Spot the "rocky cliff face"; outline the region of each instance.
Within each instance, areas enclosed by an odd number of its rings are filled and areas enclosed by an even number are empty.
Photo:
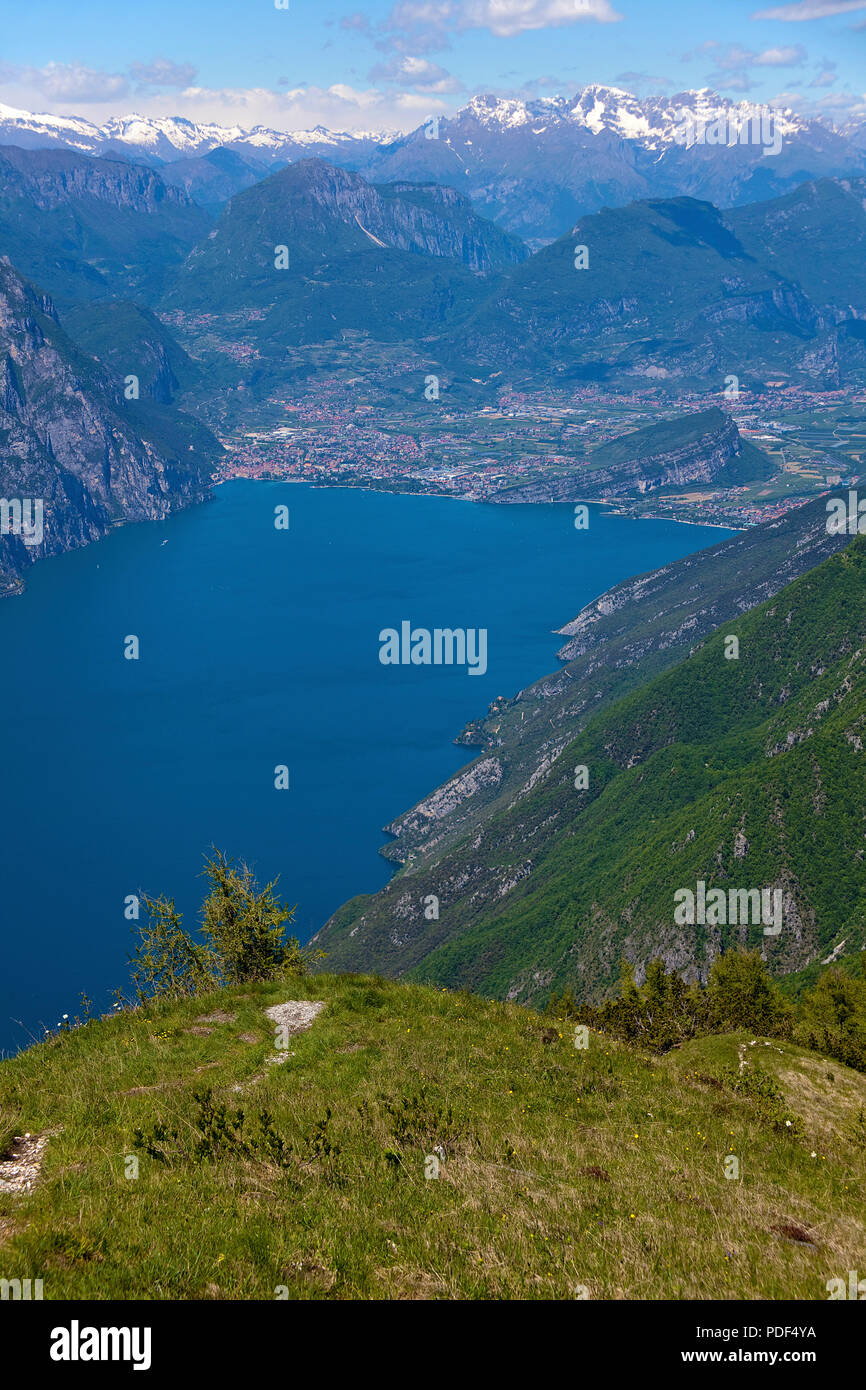
[[[451,188],[430,184],[397,183],[376,188],[357,174],[313,158],[282,171],[241,197],[261,205],[266,216],[274,206],[280,208],[281,224],[289,233],[296,229],[307,239],[312,233],[326,241],[336,221],[390,248],[458,261],[480,272],[519,263],[529,255],[524,245],[475,213],[468,199]]]
[[[22,273],[52,295],[58,303],[133,295],[140,300],[155,297],[170,269],[178,264],[212,224],[208,214],[193,204],[184,189],[168,186],[154,169],[110,159],[98,159],[62,150],[7,149],[0,149],[0,247]]]
[[[38,557],[59,553],[103,536],[115,523],[164,517],[176,507],[205,497],[209,461],[203,453],[187,449],[187,457],[174,457],[145,440],[124,414],[122,390],[100,365],[80,352],[65,334],[51,300],[31,287],[4,258],[0,262],[0,493],[9,505],[2,519],[4,533],[0,538],[0,591],[8,593],[20,588],[22,575]],[[32,529],[28,545],[18,517],[18,503],[34,520],[41,506],[42,522]]]
[[[500,233],[493,224],[478,217],[468,199],[453,188],[434,184],[416,184],[398,182],[375,189],[383,201],[369,210],[369,214],[381,227],[383,236],[395,247],[459,261],[473,270],[483,273],[509,265],[515,265],[528,258],[528,249],[516,238]],[[359,185],[364,182],[352,175]]]
[[[743,440],[733,419],[722,411],[715,409],[688,416],[675,425],[664,424],[640,429],[596,451],[585,467],[577,466],[571,474],[508,489],[489,500],[504,502],[572,501],[581,499],[614,498],[650,493],[664,487],[699,484],[725,486],[767,475],[772,470],[768,459],[749,442]]]
[[[642,458],[635,458],[618,466],[592,470],[591,485],[594,492],[610,496],[618,496],[636,489],[648,491],[671,485],[714,482],[741,452],[741,441],[738,429],[732,418],[725,416],[717,423],[710,424],[702,437],[683,445]]]
[[[94,198],[114,208],[153,213],[164,204],[172,204],[180,208],[191,207],[191,200],[184,189],[166,184],[153,169],[119,160],[95,159],[61,150],[26,150],[6,146],[0,152],[0,172],[5,196],[26,196],[42,211],[56,208],[78,198]]]

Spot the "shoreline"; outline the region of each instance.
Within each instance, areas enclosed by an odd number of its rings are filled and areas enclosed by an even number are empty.
[[[586,505],[605,509],[606,514],[620,516],[639,521],[668,521],[688,526],[728,530],[733,533],[742,532],[763,523],[759,522],[744,524],[732,518],[726,522],[652,513],[637,513],[617,508],[614,503],[595,498],[545,499],[515,503],[497,502],[495,497],[474,497],[452,492],[438,492],[405,488],[380,488],[346,481],[328,482],[293,477],[281,478],[253,478],[242,473],[214,480],[213,487],[236,481],[306,485],[314,489],[342,489],[395,496],[428,497],[482,505],[519,506],[554,506],[571,507],[577,505]]]

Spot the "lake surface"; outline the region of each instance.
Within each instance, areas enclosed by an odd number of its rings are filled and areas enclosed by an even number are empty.
[[[728,531],[612,516],[593,506],[589,530],[575,531],[571,506],[490,506],[437,498],[237,480],[217,489],[213,501],[160,523],[124,527],[94,546],[36,565],[24,596],[0,601],[0,641],[5,658],[0,704],[3,731],[0,929],[0,1049],[14,1050],[68,1013],[74,1017],[83,991],[105,1012],[114,986],[127,986],[131,935],[123,901],[139,891],[173,896],[192,929],[205,886],[199,877],[203,853],[213,844],[253,864],[262,881],[280,874],[280,894],[298,909],[293,930],[305,941],[348,896],[378,890],[392,871],[376,852],[385,839],[381,828],[475,755],[450,740],[496,696],[511,694],[557,666],[554,631],[613,583],[714,543]],[[379,631],[407,620],[415,627],[488,629],[488,671],[471,677],[464,666],[381,665]],[[124,659],[124,641],[132,634],[141,642],[139,660]],[[289,530],[275,530],[274,508],[290,508]],[[289,768],[289,790],[274,788],[276,765]]]

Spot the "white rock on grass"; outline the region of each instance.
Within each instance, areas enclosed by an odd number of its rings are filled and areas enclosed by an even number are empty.
[[[17,1136],[14,1140],[8,1157],[0,1161],[0,1193],[7,1194],[29,1192],[39,1176],[46,1147],[50,1138],[55,1131],[50,1131],[37,1137],[29,1135]]]
[[[274,1023],[283,1038],[307,1030],[324,1007],[324,1001],[288,1001],[265,1009],[266,1016]],[[283,1048],[267,1059],[269,1064],[280,1064],[288,1060],[289,1052]]]

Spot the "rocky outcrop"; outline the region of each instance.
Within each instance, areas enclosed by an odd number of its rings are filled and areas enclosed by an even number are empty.
[[[27,150],[9,146],[0,149],[0,175],[5,197],[23,196],[44,212],[83,198],[95,199],[114,208],[152,214],[164,204],[172,204],[180,208],[192,207],[191,200],[184,189],[166,184],[155,170],[144,165],[127,163],[121,160],[97,159],[63,150]]]
[[[147,440],[124,412],[122,385],[75,347],[62,328],[51,299],[36,292],[4,258],[0,262],[0,453],[0,495],[8,504],[0,538],[0,592],[16,591],[29,565],[42,556],[57,554],[103,536],[112,526],[128,520],[156,519],[205,496],[210,459],[195,448],[177,456]],[[18,503],[38,522],[27,537],[18,513]]]
[[[489,500],[499,502],[569,501],[642,495],[666,487],[698,484],[724,486],[767,475],[771,468],[766,456],[741,437],[735,421],[721,410],[714,409],[687,417],[672,427],[666,423],[637,431],[597,451],[568,474],[549,478],[496,493]]]
[[[383,198],[383,206],[376,211],[384,237],[394,247],[456,260],[478,272],[487,273],[496,268],[521,263],[528,255],[527,249],[520,241],[501,232],[491,223],[478,217],[468,199],[451,187],[429,184],[424,185],[397,182],[374,190]]]
[[[412,844],[421,840],[429,847],[431,840],[430,831],[438,820],[454,821],[462,804],[475,798],[484,790],[496,791],[502,779],[503,771],[500,761],[495,757],[488,757],[475,762],[464,772],[453,778],[430,796],[386,827],[386,832],[396,836],[399,842],[383,846],[382,855],[403,864],[409,858]]]
[[[737,426],[732,418],[719,412],[707,412],[713,418],[708,421],[706,433],[680,446],[644,457],[636,456],[623,464],[593,469],[589,480],[592,492],[600,495],[619,496],[635,490],[648,491],[671,485],[714,482],[740,453],[742,443]]]

